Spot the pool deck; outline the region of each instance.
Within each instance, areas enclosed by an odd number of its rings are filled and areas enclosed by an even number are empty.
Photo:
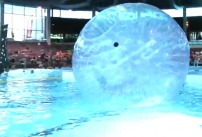
[[[189,68],[189,72],[192,71],[197,71],[202,70],[202,66],[190,66]]]
[[[189,66],[189,72],[198,71],[202,71],[202,66]],[[70,72],[72,72],[73,69],[70,67],[63,67],[59,69],[64,70],[66,70]],[[29,68],[25,69],[21,69],[20,70],[24,70],[24,71],[28,70],[32,70],[34,68]],[[15,70],[19,70],[19,69],[10,69],[10,71]],[[46,70],[44,69],[36,69],[39,70]],[[57,67],[56,69],[58,70]],[[51,69],[46,69],[49,70]],[[53,68],[52,70],[54,70]]]

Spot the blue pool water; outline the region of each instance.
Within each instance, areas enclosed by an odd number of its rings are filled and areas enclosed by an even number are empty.
[[[3,74],[0,80],[0,137],[37,137],[41,136],[48,137],[201,137],[202,135],[202,71],[190,71],[183,89],[180,91],[179,95],[174,101],[167,104],[150,106],[151,102],[146,102],[142,104],[133,105],[128,108],[110,109],[107,105],[105,109],[99,109],[99,105],[91,105],[87,104],[80,98],[79,91],[75,91],[75,82],[72,71],[71,69],[50,70],[36,69],[32,75],[31,70],[12,70],[7,74]]]

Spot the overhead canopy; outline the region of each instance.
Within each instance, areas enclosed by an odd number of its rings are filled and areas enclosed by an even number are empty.
[[[161,9],[168,9],[181,8],[182,6],[191,7],[198,7],[202,6],[202,0],[4,0],[5,3],[10,3],[22,5],[33,6],[41,6],[46,7],[47,5],[51,5],[52,7],[52,8],[77,10],[92,10],[92,8],[96,8],[97,10],[101,10],[113,5],[130,2],[134,3],[137,2],[141,2],[150,4],[155,6]]]

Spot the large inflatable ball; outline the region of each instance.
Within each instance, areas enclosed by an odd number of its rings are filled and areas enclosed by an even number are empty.
[[[186,35],[179,25],[175,21],[175,20],[161,10],[153,6],[141,3],[127,3],[111,7],[101,12],[90,20],[85,26],[81,32],[74,46],[73,63],[73,70],[79,92],[84,99],[101,102],[104,101],[108,101],[112,99],[121,101],[126,100],[130,100],[134,102],[150,101],[159,102],[172,98],[179,93],[179,91],[182,87],[188,72],[189,60],[189,47]]]

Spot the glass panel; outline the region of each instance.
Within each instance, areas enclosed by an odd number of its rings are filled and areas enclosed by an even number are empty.
[[[53,10],[51,8],[50,13],[50,17],[53,17]]]
[[[44,39],[44,35],[42,31],[36,31],[36,39],[39,40],[43,40]]]
[[[24,30],[13,30],[14,35],[14,37],[15,35],[14,40],[19,41],[23,41],[25,36],[24,35]]]
[[[8,29],[7,36],[7,38],[12,38],[12,29]]]
[[[34,18],[31,16],[25,16],[25,29],[26,33],[25,34],[26,38],[31,38],[32,36],[32,32],[35,28],[36,29],[34,22]]]
[[[43,9],[42,17],[43,15],[43,17],[47,16],[47,9]],[[52,17],[52,14],[53,10],[51,8],[50,10],[50,17]]]
[[[4,14],[4,24],[8,24],[8,28],[13,28],[12,21],[12,14]]]
[[[29,7],[25,7],[25,15],[37,16],[36,15],[36,8]]]
[[[67,10],[66,18],[74,18],[74,11],[70,10]]]
[[[32,26],[32,30],[37,30],[37,23],[36,25],[37,21],[36,23],[37,19],[35,16],[33,19],[32,17],[32,22],[33,22]]]
[[[62,10],[61,13],[61,17],[64,18],[78,18],[87,19],[91,19],[92,17],[92,12],[90,11],[78,11],[66,10]]]
[[[41,17],[42,15],[42,8],[40,7],[39,6],[36,10],[37,13],[36,14],[37,17]]]
[[[42,27],[42,31],[44,36],[44,40],[46,38],[45,34],[46,36],[46,18],[45,17],[41,20],[43,20]]]
[[[66,10],[61,10],[61,18],[68,18],[68,11]]]
[[[31,39],[37,39],[36,36],[36,31],[32,31],[31,35]]]
[[[22,14],[20,15],[24,14],[24,7],[22,6],[13,6],[13,13],[16,14]]]
[[[183,17],[183,10],[181,9],[165,9],[161,10],[163,11],[172,17]],[[202,16],[202,11],[201,13],[202,7],[198,7],[196,8],[187,8],[187,17]]]
[[[12,13],[12,5],[6,4],[4,6],[4,12],[7,13]]]
[[[53,10],[53,17],[60,17],[60,10]]]
[[[47,10],[45,9],[42,10],[42,15],[43,17],[47,16]]]
[[[36,21],[36,30],[43,30],[43,18],[36,18],[35,23]]]
[[[92,11],[74,11],[72,15],[73,15],[72,18],[78,18],[87,19],[91,19],[92,17]]]
[[[17,15],[13,14],[13,29],[24,29],[25,27],[24,21],[25,23],[24,15]]]

